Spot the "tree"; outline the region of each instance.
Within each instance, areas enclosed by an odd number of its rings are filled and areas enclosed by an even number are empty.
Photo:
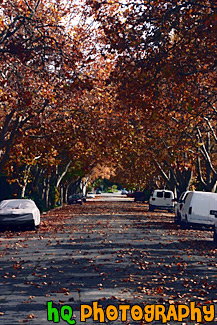
[[[74,88],[78,88],[76,84],[80,74],[78,65],[82,63],[82,55],[79,48],[80,39],[85,36],[82,29],[69,27],[67,29],[63,21],[73,14],[71,10],[74,4],[70,7],[60,3],[51,2],[44,0],[31,1],[31,4],[26,1],[11,0],[10,2],[2,1],[1,5],[0,46],[0,65],[1,69],[0,82],[0,99],[1,103],[0,112],[1,121],[0,128],[0,172],[2,171],[10,155],[10,151],[15,141],[19,136],[28,135],[35,132],[41,128],[43,133],[43,128],[52,121],[63,119],[67,116],[68,112],[63,109],[63,103],[67,100]],[[83,88],[85,82],[82,80]],[[61,97],[64,92],[65,96]]]
[[[182,191],[188,188],[192,179],[192,174],[198,172],[198,179],[207,189],[214,190],[216,166],[215,160],[216,74],[215,42],[216,34],[216,4],[214,0],[206,1],[126,1],[122,3],[118,1],[103,1],[89,0],[79,5],[77,1],[64,3],[44,0],[32,1],[30,5],[26,0],[14,0],[10,2],[2,1],[0,25],[0,64],[1,68],[0,83],[0,174],[3,168],[19,187],[22,197],[26,193],[33,193],[38,186],[48,207],[51,201],[50,192],[56,190],[67,193],[73,183],[77,185],[82,177],[89,177],[96,166],[108,166],[112,170],[116,169],[116,176],[128,185],[143,187],[155,184]],[[210,134],[210,145],[204,142]]]
[[[119,107],[129,113],[135,111],[144,130],[143,136],[148,140],[144,142],[144,151],[154,155],[155,164],[161,174],[170,186],[178,186],[182,191],[188,187],[198,154],[197,145],[197,127],[203,119],[208,117],[215,112],[216,94],[216,69],[215,48],[217,7],[215,1],[156,1],[134,2],[128,1],[121,3],[117,1],[109,2],[101,2],[88,0],[88,12],[102,30],[104,36],[104,45],[101,50],[104,54],[115,53],[116,57],[116,63],[115,68],[108,81],[116,85],[116,95],[119,99]],[[187,176],[185,182],[178,181],[178,174]],[[169,178],[163,170],[165,167],[170,174]]]
[[[212,121],[206,118],[207,125],[203,125],[205,130],[203,136],[199,127],[197,128],[198,136],[198,155],[197,160],[198,176],[198,180],[202,187],[206,191],[216,192],[217,180],[217,174],[215,160],[216,162],[216,151],[217,137],[212,125]],[[203,159],[203,163],[201,163],[201,158]],[[214,120],[214,126],[216,123]]]

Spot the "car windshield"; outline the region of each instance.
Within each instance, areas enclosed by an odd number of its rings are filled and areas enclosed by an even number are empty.
[[[33,204],[32,203],[27,201],[23,201],[23,202],[19,200],[12,200],[10,201],[2,201],[0,204],[0,209],[21,209],[32,208],[33,206]]]
[[[190,193],[187,193],[184,199],[184,203],[185,202],[189,194]]]

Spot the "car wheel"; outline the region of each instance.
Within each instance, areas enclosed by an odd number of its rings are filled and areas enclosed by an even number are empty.
[[[181,229],[188,229],[189,227],[187,217],[187,215],[185,215],[185,220],[183,221],[181,221],[180,226]]]
[[[154,211],[154,209],[152,205],[149,205],[149,211],[152,212]]]
[[[187,224],[183,221],[181,221],[180,224],[180,228],[184,230],[187,228],[186,225]]]
[[[190,227],[187,217],[187,215],[185,215],[185,217],[186,229],[190,229]]]
[[[175,224],[180,225],[181,223],[181,218],[179,214],[176,216],[175,215],[175,220],[174,218]]]
[[[25,227],[27,230],[34,231],[36,230],[36,226],[34,220],[33,223],[28,225],[25,226],[27,227]]]
[[[215,243],[217,244],[217,233],[215,229],[214,230],[214,234],[213,238]]]

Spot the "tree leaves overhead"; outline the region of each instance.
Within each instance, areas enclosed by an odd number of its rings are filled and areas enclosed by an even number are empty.
[[[88,1],[88,12],[100,27],[105,35],[104,44],[101,51],[105,54],[110,53],[115,53],[116,59],[115,69],[108,81],[115,84],[119,100],[118,105],[129,114],[131,110],[135,111],[144,131],[144,152],[154,153],[158,162],[164,164],[166,168],[181,164],[188,168],[192,168],[198,153],[196,148],[197,138],[196,134],[197,125],[204,125],[204,117],[209,119],[215,129],[216,103],[216,25],[217,9],[215,1],[144,1],[126,2],[122,3],[115,1],[108,1],[100,3],[96,1]],[[134,149],[138,147],[139,153],[139,141],[134,138]]]
[[[8,3],[2,0],[0,16],[0,119],[0,171],[4,170],[8,173],[13,169],[24,171],[31,164],[40,166],[47,175],[54,173],[57,165],[61,171],[71,160],[70,171],[77,165],[85,177],[99,163],[117,169],[116,175],[123,175],[123,170],[132,184],[149,184],[160,175],[169,173],[175,175],[182,171],[189,170],[198,174],[201,181],[208,161],[211,179],[215,172],[216,122],[216,1],[123,1],[104,1],[88,0],[80,3],[42,0],[30,2],[14,0]],[[207,151],[202,144],[208,132],[210,133],[211,148]],[[146,178],[141,181],[141,168]],[[198,140],[198,127],[201,135]],[[19,167],[14,167],[15,160]],[[23,151],[26,146],[30,149]]]

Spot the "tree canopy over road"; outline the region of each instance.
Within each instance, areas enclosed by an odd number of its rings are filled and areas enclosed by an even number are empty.
[[[192,187],[215,192],[217,181],[216,148],[217,144],[216,123],[217,112],[216,103],[216,61],[217,5],[215,0],[171,1],[103,1],[89,0],[79,2],[75,1],[21,0],[1,1],[0,2],[0,183],[1,196],[28,196],[38,200],[48,207],[54,203],[59,194],[63,201],[72,185],[78,184],[83,177],[89,177],[98,167],[98,177],[112,176],[114,180],[130,188],[148,188],[164,186],[182,191]],[[11,184],[6,194],[6,184]]]

